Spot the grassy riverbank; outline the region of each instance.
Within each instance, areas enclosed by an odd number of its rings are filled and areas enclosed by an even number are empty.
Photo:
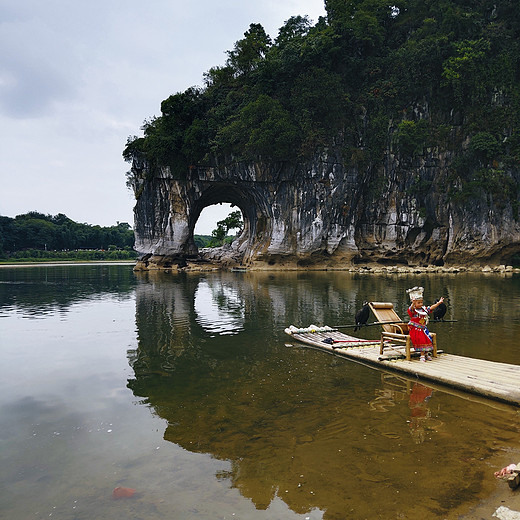
[[[63,262],[118,261],[137,261],[137,253],[133,250],[129,248],[124,249],[94,250],[89,249],[85,250],[51,251],[32,249],[21,251],[17,251],[0,258],[0,264],[25,264],[30,263],[34,264],[54,262]]]
[[[134,265],[136,262],[129,260],[92,260],[88,261],[82,260],[75,260],[55,261],[50,260],[37,262],[32,261],[22,262],[16,262],[0,261],[0,268],[15,267],[47,266],[68,265]]]

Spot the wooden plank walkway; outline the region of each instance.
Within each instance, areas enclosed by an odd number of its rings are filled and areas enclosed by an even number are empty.
[[[379,341],[362,340],[327,327],[316,327],[315,331],[308,331],[291,326],[285,330],[293,339],[319,349],[375,367],[400,373],[411,378],[428,381],[515,406],[520,408],[520,366],[449,354],[442,351],[431,361],[419,362],[417,358],[407,362],[404,356],[404,347],[398,346],[386,347],[384,355],[380,355]]]

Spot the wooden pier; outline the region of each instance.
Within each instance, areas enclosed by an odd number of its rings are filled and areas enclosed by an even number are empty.
[[[319,349],[374,367],[400,373],[407,377],[437,384],[511,405],[520,408],[520,366],[509,364],[489,361],[450,354],[439,351],[438,357],[426,362],[420,362],[418,356],[409,361],[405,359],[403,345],[386,346],[384,355],[380,355],[380,340],[363,340],[327,327],[317,327],[313,330],[299,329],[291,327],[285,330],[293,339]]]

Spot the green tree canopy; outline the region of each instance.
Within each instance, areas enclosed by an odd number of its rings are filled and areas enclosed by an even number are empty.
[[[294,16],[285,21],[273,41],[261,25],[253,23],[228,53],[225,65],[212,67],[204,76],[204,88],[191,87],[168,97],[161,105],[161,115],[144,122],[142,136],[129,137],[123,156],[133,165],[127,181],[138,197],[144,182],[159,169],[166,167],[178,178],[186,176],[192,166],[213,166],[238,160],[293,162],[304,161],[333,146],[356,165],[368,159],[373,164],[382,159],[386,150],[395,145],[411,159],[430,147],[457,146],[463,152],[461,142],[449,142],[449,133],[476,137],[471,152],[474,158],[486,148],[486,157],[510,165],[517,164],[520,116],[520,3],[515,0],[469,2],[465,0],[400,0],[390,4],[380,0],[325,0],[326,15],[313,24],[306,16]],[[505,146],[477,145],[486,131]]]
[[[42,250],[102,249],[108,249],[111,244],[120,249],[133,248],[134,242],[134,234],[129,224],[125,222],[119,222],[114,226],[107,227],[95,226],[75,222],[63,214],[52,216],[33,211],[25,214],[19,215],[14,218],[0,217],[0,252],[6,253],[29,249]]]
[[[258,67],[267,53],[272,42],[270,38],[260,24],[251,24],[248,31],[245,32],[244,38],[236,42],[233,50],[227,52],[228,56],[227,64],[238,74],[245,74]]]
[[[241,211],[237,210],[238,211],[231,212],[226,218],[222,220],[217,222],[217,227],[212,232],[212,240],[209,245],[213,247],[222,245],[230,230],[234,229],[238,229],[239,231],[243,228],[243,224],[242,215]]]

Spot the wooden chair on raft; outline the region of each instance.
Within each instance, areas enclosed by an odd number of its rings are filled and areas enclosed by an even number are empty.
[[[381,322],[382,328],[380,347],[380,355],[382,355],[385,347],[385,342],[390,342],[394,345],[390,348],[395,348],[395,344],[404,345],[405,349],[405,355],[407,360],[411,360],[411,355],[413,348],[409,334],[409,327],[407,323],[403,322],[395,311],[392,303],[378,302],[369,302],[369,306],[378,322]],[[435,333],[431,333],[433,341],[433,357],[437,357],[437,342]],[[387,323],[389,322],[401,322],[403,323]]]

